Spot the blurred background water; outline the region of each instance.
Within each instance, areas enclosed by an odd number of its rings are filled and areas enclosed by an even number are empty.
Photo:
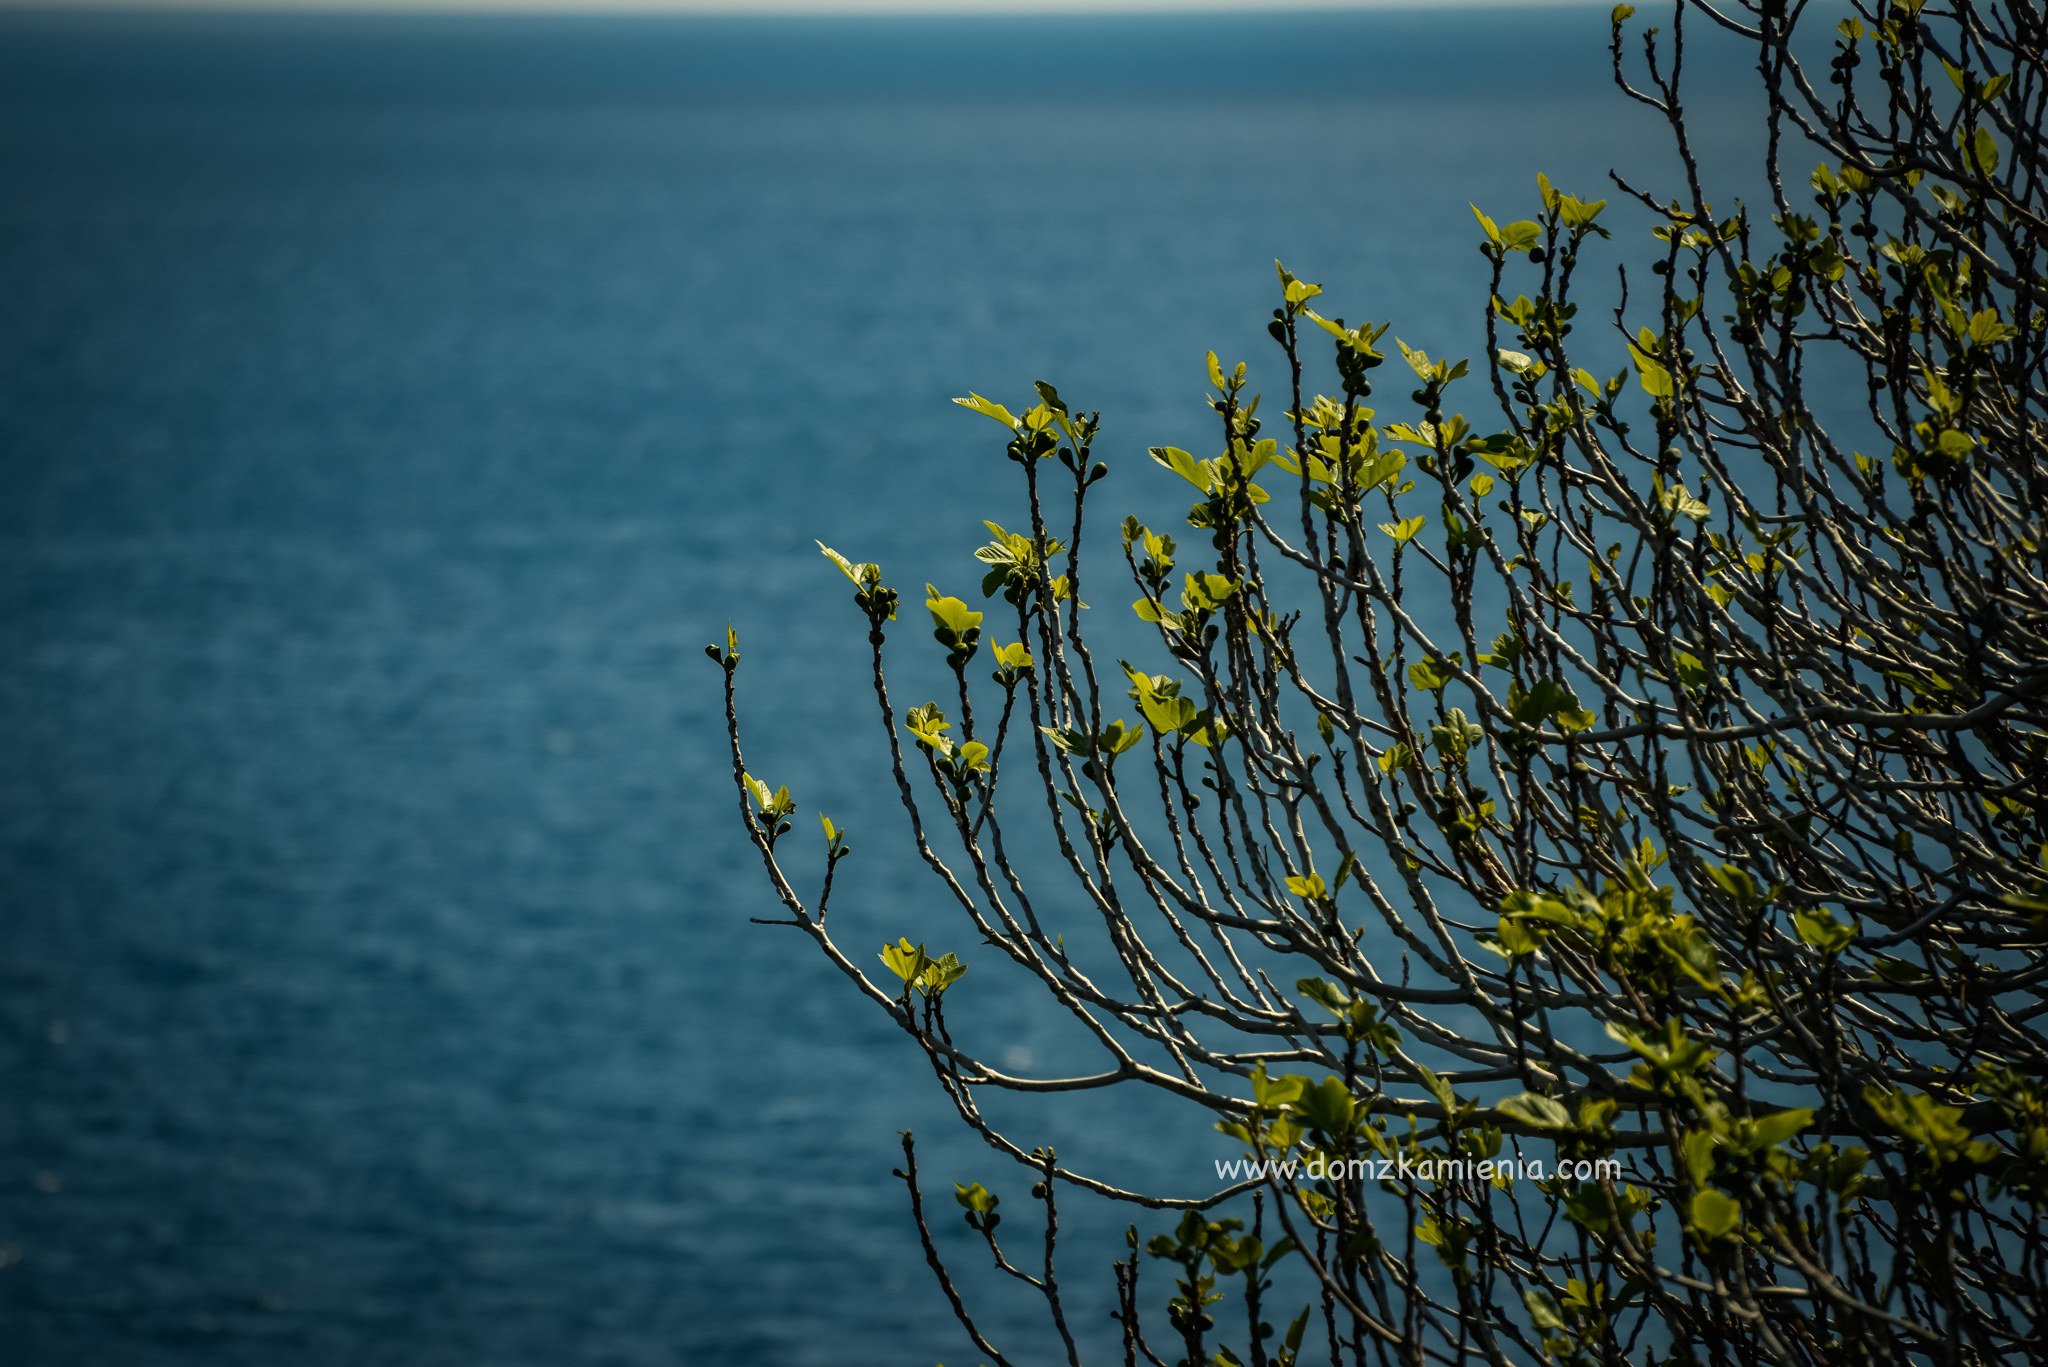
[[[1530,212],[1535,168],[1592,197],[1612,165],[1665,175],[1664,135],[1607,86],[1604,7],[1235,18],[861,21],[0,16],[0,1361],[23,1364],[528,1363],[873,1364],[971,1360],[920,1260],[892,1168],[902,1127],[919,1131],[946,1242],[999,1341],[1042,1344],[1035,1307],[985,1277],[951,1214],[950,1182],[982,1177],[1025,1207],[1023,1186],[949,1116],[915,1050],[792,933],[747,923],[775,911],[736,824],[706,640],[741,629],[754,769],[797,790],[801,842],[821,805],[854,830],[837,900],[841,936],[862,955],[901,932],[975,955],[902,848],[853,610],[811,538],[965,593],[981,517],[1017,514],[995,430],[946,402],[969,389],[1016,400],[1041,376],[1104,417],[1105,504],[1146,507],[1171,496],[1145,445],[1204,447],[1203,351],[1265,367],[1274,256],[1420,347],[1476,355],[1485,285],[1468,200],[1506,217]],[[1083,1097],[999,1115],[1113,1179],[1194,1195],[1229,1151],[1200,1117],[1140,1098]],[[1054,1023],[984,963],[956,1006],[1000,1060],[1025,1071],[1067,1061]],[[1068,1268],[1083,1343],[1101,1346],[1119,1213],[1074,1211]],[[1744,126],[1730,72],[1704,71],[1707,142]]]

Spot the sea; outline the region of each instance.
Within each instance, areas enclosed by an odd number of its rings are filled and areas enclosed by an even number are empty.
[[[850,832],[832,899],[832,934],[862,966],[900,934],[970,963],[948,1000],[953,1032],[1002,1067],[1034,1077],[1100,1067],[1041,997],[1003,970],[919,863],[893,792],[858,612],[814,541],[879,564],[905,594],[898,704],[944,684],[917,608],[927,581],[981,605],[972,548],[1025,515],[999,430],[949,401],[972,391],[1021,407],[1040,378],[1102,420],[1090,612],[1122,617],[1113,524],[1127,508],[1170,528],[1182,498],[1147,446],[1213,447],[1204,353],[1246,361],[1278,412],[1286,367],[1266,334],[1281,260],[1349,320],[1372,319],[1431,355],[1483,356],[1487,281],[1471,204],[1504,221],[1536,210],[1538,169],[1567,191],[1615,201],[1593,298],[1645,240],[1609,170],[1668,192],[1678,168],[1662,118],[1611,86],[1606,5],[1470,10],[1167,17],[832,19],[0,13],[0,1362],[16,1367],[675,1364],[870,1367],[978,1361],[927,1269],[897,1171],[911,1130],[935,1238],[983,1329],[1016,1362],[1059,1360],[1041,1303],[962,1226],[953,1184],[982,1181],[1005,1198],[1007,1245],[1028,1269],[1042,1253],[1028,1176],[965,1129],[918,1049],[781,915],[739,821],[718,671],[702,648],[736,630],[746,766],[799,802],[787,860],[808,896],[823,870],[822,810]],[[1122,1090],[988,1102],[1016,1139],[1137,1190],[1197,1196],[1236,1149],[1187,1106]],[[1109,1264],[1164,1216],[1065,1196],[1058,1273],[1086,1361],[1120,1361]],[[1687,73],[1700,155],[1731,166],[1758,129],[1743,67],[1700,48]],[[1084,938],[1092,913],[1043,866],[1042,913]],[[1610,320],[1587,308],[1583,334],[1627,364]]]

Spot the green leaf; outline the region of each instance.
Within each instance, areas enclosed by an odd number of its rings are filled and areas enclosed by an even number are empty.
[[[1334,886],[1335,890],[1341,891],[1347,880],[1355,874],[1360,878],[1362,887],[1365,876],[1362,863],[1355,852],[1347,851],[1340,861]]]
[[[1151,447],[1148,452],[1156,462],[1180,475],[1199,490],[1205,493],[1209,492],[1212,482],[1209,473],[1189,452],[1175,447]]]
[[[1697,522],[1705,522],[1711,514],[1710,506],[1701,499],[1693,497],[1683,481],[1674,481],[1671,485],[1660,489],[1657,496],[1659,505],[1674,517],[1683,516]]]
[[[2018,330],[2014,325],[2001,322],[1996,308],[1987,308],[1972,315],[1967,326],[1967,336],[1972,345],[1987,346],[2010,340],[2017,335]]]
[[[1554,1298],[1549,1294],[1539,1289],[1532,1288],[1524,1292],[1523,1298],[1533,1326],[1538,1329],[1547,1332],[1565,1331],[1567,1326]]]
[[[1724,1238],[1732,1234],[1740,1220],[1741,1210],[1739,1203],[1732,1197],[1714,1188],[1705,1188],[1695,1193],[1690,1205],[1690,1223],[1695,1232],[1709,1241]]]
[[[1606,1236],[1613,1221],[1613,1209],[1604,1190],[1597,1186],[1588,1184],[1573,1192],[1565,1201],[1565,1213],[1572,1222],[1597,1237]]]
[[[937,960],[930,960],[920,970],[913,981],[915,986],[927,996],[937,996],[966,974],[967,968],[954,953],[949,952]]]
[[[1911,1144],[1925,1150],[1925,1158],[1936,1164],[1959,1161],[1983,1163],[1998,1151],[1989,1141],[1974,1141],[1962,1107],[1939,1104],[1932,1096],[1887,1088],[1874,1083],[1863,1088],[1863,1098],[1887,1127]]]
[[[1753,1122],[1753,1131],[1757,1145],[1761,1148],[1768,1148],[1789,1140],[1805,1129],[1815,1115],[1811,1109],[1801,1108],[1781,1111]]]
[[[1356,1110],[1356,1102],[1341,1079],[1331,1076],[1304,1087],[1294,1106],[1295,1111],[1312,1128],[1332,1136],[1342,1135],[1350,1129]]]
[[[1524,1092],[1498,1102],[1496,1109],[1502,1114],[1538,1129],[1549,1130],[1568,1129],[1572,1123],[1571,1114],[1565,1106],[1553,1098],[1535,1093]]]
[[[919,744],[943,756],[951,756],[954,744],[944,733],[952,728],[935,702],[930,703],[910,709],[905,718],[905,726]]]
[[[1510,686],[1508,706],[1511,717],[1517,722],[1532,728],[1540,727],[1553,716],[1563,712],[1577,713],[1580,705],[1572,689],[1566,684],[1554,679],[1542,678],[1524,690],[1519,683]]]
[[[1675,393],[1675,385],[1670,371],[1651,354],[1657,343],[1654,335],[1646,327],[1641,333],[1641,345],[1631,341],[1629,348],[1642,388],[1654,398],[1672,398]]]
[[[1238,592],[1239,584],[1226,576],[1205,572],[1190,572],[1184,575],[1185,582],[1182,597],[1183,605],[1194,612],[1214,612]]]
[[[954,398],[953,402],[998,422],[1008,429],[1015,430],[1018,425],[1018,419],[1005,407],[971,392],[966,398]]]
[[[1485,734],[1483,728],[1470,721],[1462,708],[1454,707],[1447,710],[1444,721],[1430,728],[1431,741],[1441,756],[1452,761],[1462,761],[1469,753],[1472,747],[1480,742]]]
[[[1419,1080],[1444,1109],[1448,1114],[1457,1110],[1457,1100],[1451,1086],[1438,1073],[1419,1063],[1414,1065]]]
[[[906,938],[901,938],[895,944],[884,946],[880,954],[881,961],[898,977],[909,985],[931,962],[922,945],[914,945]]]
[[[1882,979],[1889,982],[1907,985],[1923,984],[1931,980],[1931,975],[1921,966],[1893,956],[1878,955],[1872,966],[1875,973]]]
[[[1139,705],[1148,723],[1161,735],[1178,734],[1197,722],[1200,714],[1193,701],[1181,697],[1147,693],[1138,698]]]
[[[2000,163],[2000,154],[1996,141],[1988,128],[1980,126],[1972,134],[1958,133],[1958,139],[1965,165],[1987,179],[1996,173]]]
[[[1100,748],[1107,756],[1113,757],[1133,748],[1143,741],[1145,733],[1142,728],[1118,720],[1110,723],[1101,733]]]
[[[872,563],[851,564],[842,554],[820,542],[815,542],[823,554],[837,566],[856,587],[863,589],[869,588],[879,581],[879,567]]]
[[[1503,917],[1498,924],[1498,947],[1505,958],[1513,959],[1537,953],[1541,947],[1541,938],[1521,922]]]
[[[1590,228],[1607,204],[1605,200],[1583,201],[1569,195],[1560,197],[1560,218],[1566,226],[1581,229]]]
[[[927,583],[927,605],[936,625],[958,637],[982,623],[984,614],[970,609],[963,600],[942,595],[934,586]]]
[[[1297,991],[1303,996],[1315,1002],[1339,1017],[1346,1015],[1350,1011],[1351,1000],[1325,980],[1318,978],[1303,978],[1296,981]]]
[[[1275,265],[1282,285],[1285,302],[1291,306],[1298,305],[1322,293],[1321,286],[1297,279],[1286,269],[1282,263],[1276,260]]]
[[[1097,755],[1111,760],[1142,742],[1146,734],[1143,727],[1129,724],[1121,720],[1114,720],[1097,733],[1092,734],[1082,727],[1067,728],[1039,727],[1040,731],[1050,739],[1054,746],[1065,753],[1085,759]]]
[[[1404,358],[1419,378],[1428,381],[1433,378],[1433,365],[1426,351],[1416,348],[1411,348],[1401,339],[1397,337],[1396,342]]]
[[[1824,907],[1794,912],[1794,923],[1798,936],[1804,944],[1824,954],[1838,954],[1856,939],[1859,932],[1858,927],[1837,922],[1831,912]]]
[[[1509,223],[1500,229],[1501,244],[1511,251],[1526,252],[1539,245],[1542,241],[1543,231],[1538,223],[1526,219]]]
[[[1456,656],[1447,658],[1433,655],[1410,666],[1408,670],[1408,677],[1416,688],[1433,693],[1440,693],[1456,676]]]
[[[1005,682],[1014,681],[1003,676],[1014,676],[1034,667],[1035,661],[1029,648],[1021,641],[1007,645],[997,646],[993,652],[998,671],[998,680]]]
[[[1260,1108],[1272,1110],[1290,1105],[1301,1095],[1307,1083],[1307,1079],[1298,1075],[1287,1075],[1277,1078],[1269,1077],[1261,1063],[1252,1076],[1255,1102]]]
[[[1425,515],[1415,515],[1395,523],[1379,523],[1379,529],[1388,535],[1397,543],[1407,543],[1428,523]]]

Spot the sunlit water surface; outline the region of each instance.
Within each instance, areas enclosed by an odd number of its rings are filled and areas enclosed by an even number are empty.
[[[918,1130],[945,1242],[993,1332],[1027,1360],[1047,1350],[1034,1305],[992,1281],[951,1211],[953,1180],[989,1179],[1029,1226],[1024,1183],[951,1119],[917,1051],[792,932],[748,924],[775,909],[737,828],[708,639],[739,625],[755,769],[798,790],[807,877],[819,805],[854,830],[835,919],[859,956],[905,932],[975,963],[954,1004],[960,1032],[1018,1071],[1091,1064],[1037,1001],[980,954],[904,849],[852,608],[813,536],[885,565],[897,583],[971,590],[981,517],[1019,518],[995,429],[946,402],[969,389],[1015,398],[1041,375],[1104,416],[1105,502],[1157,512],[1175,495],[1145,445],[1205,446],[1202,352],[1277,369],[1264,333],[1275,256],[1328,287],[1336,313],[1389,320],[1412,345],[1475,354],[1484,288],[1469,200],[1511,217],[1532,209],[1536,166],[1592,196],[1617,161],[1663,173],[1662,136],[1605,85],[1603,10],[1530,15],[866,24],[12,18],[0,21],[0,1362],[28,1364],[892,1364],[971,1359],[922,1266],[893,1168],[903,1127]],[[1140,1097],[997,1109],[1019,1136],[1134,1186],[1193,1195],[1230,1149],[1198,1115]],[[1071,1204],[1066,1274],[1083,1343],[1108,1345],[1107,1271],[1124,1215]],[[1051,885],[1041,905],[1085,935],[1084,909]]]

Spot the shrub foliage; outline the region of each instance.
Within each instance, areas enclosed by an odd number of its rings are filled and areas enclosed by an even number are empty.
[[[1611,45],[1621,95],[1669,123],[1684,171],[1678,186],[1578,198],[1542,180],[1526,219],[1474,211],[1488,276],[1483,357],[1442,360],[1333,314],[1316,286],[1281,270],[1279,403],[1211,354],[1212,453],[1150,452],[1193,496],[1183,527],[1123,522],[1117,544],[1151,642],[1143,665],[1092,652],[1083,578],[1084,515],[1100,479],[1096,423],[1042,383],[1029,406],[960,400],[999,426],[1025,493],[1015,532],[993,522],[971,594],[902,598],[875,567],[831,553],[869,630],[873,690],[915,847],[962,916],[960,942],[1027,975],[1100,1046],[1098,1073],[1015,1077],[952,1038],[944,1011],[967,967],[910,941],[848,951],[826,929],[845,833],[826,818],[823,887],[798,890],[789,794],[747,774],[734,704],[738,640],[709,648],[723,669],[740,810],[786,916],[924,1048],[963,1120],[1029,1171],[1043,1255],[1012,1261],[987,1188],[959,1187],[956,1203],[1005,1269],[1039,1289],[1075,1362],[1053,1260],[1059,1193],[1086,1191],[1152,1208],[1116,1270],[1125,1363],[2024,1362],[2040,1352],[2048,1177],[2048,805],[2047,163],[2048,19],[2032,4],[1804,4],[1683,2],[1655,27],[1618,6]],[[992,1127],[980,1091],[1156,1087],[1203,1108],[1268,1171],[1192,1200],[1118,1189]],[[1767,204],[1711,203],[1686,133],[1685,41],[1707,24],[1749,43],[1767,102]],[[954,685],[945,701],[904,708],[883,668],[890,633],[928,619]],[[1001,1364],[936,1250],[908,1136],[904,1175],[934,1272],[982,1354]],[[1048,894],[1004,846],[1017,822],[1051,837],[1060,869]],[[1581,276],[1619,274],[1621,307],[1580,314]],[[1622,218],[1648,226],[1623,267],[1606,239]],[[1100,921],[1086,954],[1047,908]],[[1121,597],[1087,561],[1098,617]]]

